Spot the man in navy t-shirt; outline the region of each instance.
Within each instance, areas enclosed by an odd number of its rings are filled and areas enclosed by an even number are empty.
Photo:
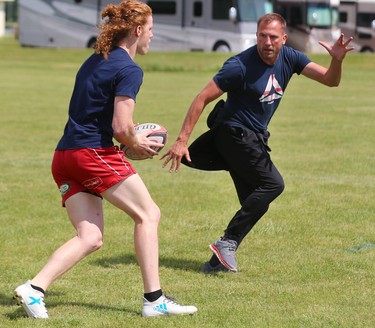
[[[300,74],[307,64],[311,62],[304,54],[287,47],[282,47],[278,56],[278,60],[272,65],[265,63],[260,56],[255,45],[240,54],[229,59],[225,62],[222,68],[213,79],[217,86],[228,95],[224,108],[225,115],[232,118],[248,128],[256,132],[262,132],[267,129],[267,125],[278,106],[289,81],[291,77],[294,73]]]
[[[332,47],[323,42],[319,42],[332,57],[328,69],[315,63],[302,53],[286,46],[285,21],[279,14],[267,14],[258,19],[257,45],[250,48],[227,60],[221,69],[194,99],[189,109],[178,137],[176,141],[162,158],[165,158],[164,167],[171,161],[170,172],[179,170],[181,162],[196,169],[213,170],[224,169],[229,171],[237,192],[241,207],[234,215],[227,227],[223,236],[209,246],[213,253],[210,260],[204,264],[203,272],[213,272],[222,270],[237,272],[236,252],[243,239],[258,221],[267,211],[271,202],[280,195],[284,188],[283,179],[270,158],[268,143],[269,134],[267,127],[281,100],[289,81],[294,73],[301,74],[330,87],[338,86],[341,80],[342,62],[347,52],[353,49],[349,44],[352,38],[345,41],[342,34]],[[227,98],[223,105],[220,101],[209,116],[211,129],[200,137],[188,148],[187,143],[194,127],[206,105],[221,96],[227,92]]]

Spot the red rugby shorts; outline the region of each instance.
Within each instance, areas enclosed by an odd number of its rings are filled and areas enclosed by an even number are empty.
[[[52,163],[52,173],[55,181],[62,195],[62,204],[64,205],[66,200],[71,196],[79,192],[87,192],[101,197],[100,194],[117,183],[127,178],[136,173],[135,169],[126,159],[123,152],[116,146],[96,149],[88,148],[79,149],[59,150],[55,151]]]

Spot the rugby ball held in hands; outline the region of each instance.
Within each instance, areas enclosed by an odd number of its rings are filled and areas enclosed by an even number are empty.
[[[148,130],[150,131],[147,138],[153,141],[160,143],[164,145],[163,147],[153,147],[151,148],[158,152],[163,148],[167,142],[168,138],[168,133],[165,127],[159,124],[153,123],[143,123],[135,126],[135,130],[136,134],[142,133],[144,131]],[[134,160],[143,160],[149,157],[139,157],[129,148],[126,145],[120,144],[120,148],[124,153],[127,158]]]

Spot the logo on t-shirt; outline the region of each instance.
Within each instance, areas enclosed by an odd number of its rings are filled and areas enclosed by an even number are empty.
[[[270,104],[274,102],[274,100],[281,98],[283,95],[283,91],[280,85],[276,79],[275,74],[271,74],[268,81],[266,88],[262,95],[259,99],[260,102],[267,102]]]

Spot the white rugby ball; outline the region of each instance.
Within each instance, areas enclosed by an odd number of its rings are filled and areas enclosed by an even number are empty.
[[[136,135],[146,130],[150,130],[150,132],[147,136],[148,139],[155,141],[164,145],[163,147],[153,147],[151,148],[158,152],[163,148],[167,142],[168,138],[168,133],[165,127],[159,124],[153,123],[145,123],[135,126]],[[120,144],[120,148],[124,153],[127,158],[134,160],[143,160],[149,157],[140,157],[135,154],[130,148],[123,144]]]

